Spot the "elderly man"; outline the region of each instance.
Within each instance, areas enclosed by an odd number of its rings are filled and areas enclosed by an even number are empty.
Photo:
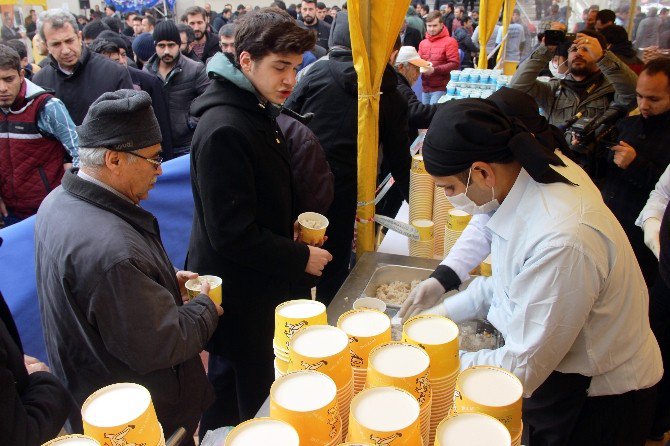
[[[505,345],[501,348],[460,353],[461,369],[476,365],[493,365],[509,369],[522,381],[524,390],[523,419],[530,432],[530,444],[561,445],[644,445],[655,401],[656,386],[663,373],[661,355],[648,320],[648,291],[626,234],[603,202],[600,192],[583,170],[563,155],[542,145],[525,127],[509,119],[491,102],[475,99],[466,99],[445,104],[438,110],[424,140],[423,153],[426,168],[456,208],[472,214],[491,214],[486,227],[491,232],[492,277],[476,277],[465,291],[448,298],[426,312],[444,315],[457,322],[486,317],[505,337]]]
[[[102,95],[92,106],[83,123],[79,126],[81,170],[67,172],[61,185],[47,197],[38,211],[35,228],[36,272],[41,315],[49,360],[55,374],[64,382],[79,404],[100,387],[122,381],[134,382],[145,386],[151,393],[156,411],[166,437],[180,427],[185,427],[190,436],[182,445],[190,445],[201,413],[212,402],[212,393],[199,354],[213,333],[223,310],[208,297],[209,285],[203,285],[201,294],[185,305],[185,281],[198,275],[183,271],[176,272],[162,245],[157,221],[153,215],[139,206],[140,201],[146,199],[161,173],[161,134],[146,91],[120,90]]]

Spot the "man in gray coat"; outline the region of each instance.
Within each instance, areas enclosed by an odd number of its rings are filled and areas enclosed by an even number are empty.
[[[636,106],[636,91],[637,75],[606,48],[606,42],[602,35],[593,31],[583,31],[568,49],[568,73],[564,79],[553,79],[546,83],[537,80],[538,75],[552,59],[556,50],[555,46],[548,47],[543,43],[519,66],[509,86],[533,96],[551,125],[560,126],[581,111],[584,117],[592,118],[601,114],[609,107],[631,110]]]
[[[145,199],[161,173],[161,134],[147,92],[120,90],[104,94],[95,101],[79,127],[81,171],[67,171],[61,185],[47,196],[39,209],[35,225],[36,274],[41,316],[49,360],[54,374],[63,382],[79,404],[101,387],[119,382],[133,382],[143,385],[149,390],[166,438],[181,426],[190,434],[182,445],[191,445],[200,414],[214,400],[199,354],[213,333],[223,310],[208,297],[209,286],[203,285],[202,294],[185,304],[185,282],[197,274],[174,269],[163,247],[156,218],[138,205]]]
[[[181,39],[179,30],[173,21],[163,21],[157,24],[153,32],[154,43],[156,47],[156,53],[145,65],[143,69],[157,76],[163,83],[163,90],[167,99],[170,115],[174,156],[179,156],[189,152],[197,121],[190,113],[191,104],[195,98],[201,95],[210,83],[204,64],[182,56],[180,51]]]

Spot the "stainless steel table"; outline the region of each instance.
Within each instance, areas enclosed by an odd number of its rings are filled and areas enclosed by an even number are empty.
[[[361,295],[374,272],[379,266],[386,265],[396,265],[432,269],[436,268],[439,263],[438,260],[404,256],[384,253],[370,252],[363,255],[358,261],[355,266],[327,309],[328,321],[330,325],[336,326],[338,318],[344,313],[352,309],[353,302]],[[269,397],[257,413],[255,417],[265,417],[269,416]]]

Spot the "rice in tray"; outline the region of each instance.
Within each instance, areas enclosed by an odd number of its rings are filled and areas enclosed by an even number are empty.
[[[498,340],[496,336],[486,331],[482,331],[478,333],[476,327],[463,324],[465,325],[459,325],[460,350],[471,352],[475,352],[486,349],[494,349],[498,348]]]
[[[377,287],[376,293],[376,297],[381,300],[390,305],[394,305],[399,306],[406,300],[412,289],[413,289],[421,282],[418,280],[414,280],[410,282],[396,281],[387,284],[383,284]]]

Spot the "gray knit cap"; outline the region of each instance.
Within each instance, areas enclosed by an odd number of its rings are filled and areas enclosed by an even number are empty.
[[[104,93],[91,105],[81,125],[77,127],[80,148],[105,148],[117,151],[130,152],[151,146],[162,142],[161,132],[151,104],[151,98],[147,92],[126,89]]]

